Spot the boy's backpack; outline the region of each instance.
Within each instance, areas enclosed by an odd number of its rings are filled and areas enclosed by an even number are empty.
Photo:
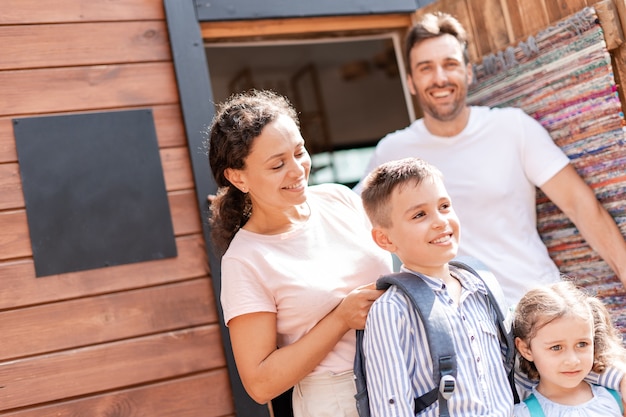
[[[456,381],[456,354],[451,336],[452,331],[442,306],[436,300],[435,294],[423,279],[417,279],[414,273],[399,272],[380,277],[377,281],[377,289],[385,289],[394,284],[407,295],[416,309],[424,326],[433,362],[433,374],[436,387],[429,392],[415,399],[415,415],[439,400],[439,416],[444,417],[449,416],[447,401],[454,392]],[[469,271],[485,283],[489,300],[497,314],[497,326],[499,330],[501,342],[506,345],[505,361],[510,370],[509,378],[515,402],[520,402],[514,382],[513,376],[515,349],[510,321],[507,320],[508,307],[501,289],[492,273],[477,259],[469,257],[457,257],[448,264]],[[364,330],[357,330],[356,354],[354,368],[357,392],[355,396],[359,417],[370,417],[369,400],[367,389],[365,364],[362,349]]]

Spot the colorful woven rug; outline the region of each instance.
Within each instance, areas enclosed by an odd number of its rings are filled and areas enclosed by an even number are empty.
[[[624,119],[611,64],[611,60],[597,16],[593,8],[585,8],[580,12],[546,29],[516,46],[483,58],[481,64],[473,66],[475,79],[469,93],[469,104],[497,107],[511,106],[521,108],[541,123],[570,158],[577,171],[594,190],[598,198],[612,215],[624,235],[626,230],[626,157]],[[576,228],[562,212],[539,191],[537,201],[538,228],[551,256],[562,272],[602,299],[610,310],[615,323],[626,337],[626,290],[607,265],[584,241]]]

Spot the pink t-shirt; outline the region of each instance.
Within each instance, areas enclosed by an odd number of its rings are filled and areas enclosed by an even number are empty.
[[[255,312],[272,312],[277,314],[278,346],[285,346],[297,341],[325,316],[354,288],[375,281],[380,275],[392,272],[391,255],[376,245],[371,238],[371,227],[362,207],[360,198],[348,188],[337,184],[325,184],[308,187],[307,201],[311,209],[311,217],[297,229],[278,235],[262,235],[243,230],[238,231],[222,259],[221,280],[221,301],[226,325],[232,317]],[[349,331],[311,374],[329,372],[341,372],[352,369],[355,350],[355,331]]]

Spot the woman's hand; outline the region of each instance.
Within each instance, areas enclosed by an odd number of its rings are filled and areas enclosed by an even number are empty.
[[[375,282],[358,287],[349,293],[335,309],[340,318],[346,323],[349,328],[356,329],[363,329],[365,326],[365,322],[370,308],[373,303],[384,291],[376,289]]]

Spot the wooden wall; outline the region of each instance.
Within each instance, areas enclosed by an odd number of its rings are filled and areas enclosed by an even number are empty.
[[[45,2],[38,0],[2,0],[0,19],[0,225],[0,416],[141,416],[160,417],[226,416],[234,413],[194,187],[167,32],[162,0],[118,0],[114,1],[64,0]],[[150,107],[153,111],[178,252],[175,258],[38,278],[35,274],[12,125],[12,118],[129,109]]]

